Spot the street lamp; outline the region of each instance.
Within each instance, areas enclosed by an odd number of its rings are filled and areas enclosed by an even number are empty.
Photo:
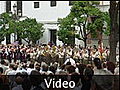
[[[21,10],[17,10],[17,5],[15,3],[13,6],[13,14],[12,12],[8,13],[10,14],[10,17],[11,15],[13,19],[14,19],[17,23],[22,15]],[[16,38],[19,39],[19,37],[16,30],[16,26],[14,32],[14,43],[16,40]]]
[[[18,16],[21,17],[22,15],[22,14],[21,10],[18,10]]]
[[[18,13],[17,12],[17,5],[15,4],[14,3],[13,8],[14,14]]]

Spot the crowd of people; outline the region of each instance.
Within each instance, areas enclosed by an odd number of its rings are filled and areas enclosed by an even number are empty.
[[[65,80],[70,81],[72,80],[76,83],[74,88],[60,89],[61,90],[119,90],[119,88],[118,81],[113,77],[119,75],[119,55],[116,56],[116,63],[114,64],[115,63],[109,61],[109,52],[110,54],[109,48],[106,47],[101,50],[95,46],[91,46],[86,48],[84,48],[80,46],[59,46],[51,45],[46,45],[35,46],[27,45],[1,45],[0,48],[0,90],[50,90],[54,88],[52,88],[52,87],[48,89],[45,84],[44,79],[45,78],[49,79],[49,78],[54,76],[55,78],[60,75],[64,76],[64,78],[62,77],[63,81]],[[118,87],[114,87],[116,85],[118,85]],[[54,89],[55,90],[60,90],[58,89]],[[67,77],[70,76],[70,78]]]

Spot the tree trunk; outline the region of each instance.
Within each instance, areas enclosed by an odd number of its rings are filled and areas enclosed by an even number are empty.
[[[17,40],[21,46],[22,42],[22,41],[18,33],[17,38]]]
[[[110,37],[110,53],[109,60],[113,62],[114,64],[116,61],[116,45],[117,47],[116,42],[114,36],[114,32],[111,32]]]
[[[116,61],[116,50],[118,39],[117,40],[118,36],[117,38],[118,34],[119,33],[115,33],[118,32],[118,25],[117,21],[118,17],[118,10],[120,9],[118,9],[116,1],[110,1],[110,7],[109,11],[110,15],[110,21],[111,19],[110,23],[111,21],[110,32],[110,41],[109,39],[110,43],[110,55],[109,60],[113,62],[114,64]]]
[[[84,42],[84,48],[88,47],[87,46],[87,39],[85,37]]]
[[[10,44],[11,43],[10,40],[10,34],[9,34],[7,35],[6,36],[6,44]]]
[[[29,45],[30,44],[30,40],[22,39],[25,40],[28,44]]]
[[[35,45],[36,45],[36,41],[32,41],[32,44]]]

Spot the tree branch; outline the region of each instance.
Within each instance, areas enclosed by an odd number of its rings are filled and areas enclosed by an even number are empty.
[[[85,24],[83,24],[83,26],[84,38],[88,37],[86,35],[86,33]]]
[[[28,43],[29,43],[29,40],[23,39]]]
[[[84,41],[84,39],[82,38],[77,38],[80,40]]]
[[[82,39],[83,37],[84,39],[83,32],[80,25],[79,24],[80,30],[79,34],[80,32],[82,37]]]
[[[88,36],[91,32],[90,30],[86,35]]]

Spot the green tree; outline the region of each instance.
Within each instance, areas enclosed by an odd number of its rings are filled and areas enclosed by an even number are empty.
[[[10,13],[2,13],[0,16],[0,44],[3,40],[4,42],[5,37],[11,34],[12,31],[10,30],[10,26],[12,25],[10,25],[12,21],[13,23],[12,17],[8,14]]]
[[[75,42],[74,38],[75,40],[75,29],[73,25],[75,23],[73,21],[74,17],[70,15],[69,14],[66,18],[60,19],[61,18],[58,19],[59,25],[58,38],[60,40],[65,44],[70,45],[74,45]]]
[[[66,32],[71,30],[72,31],[69,27],[68,29],[68,25],[70,27],[72,25],[74,25],[74,27],[77,26],[81,29],[79,29],[79,34],[75,34],[76,31],[74,30],[75,31],[73,36],[74,36],[80,40],[82,40],[84,43],[85,48],[87,45],[87,43],[86,42],[89,34],[92,34],[93,37],[96,37],[97,35],[98,30],[101,34],[104,32],[107,34],[110,33],[106,30],[103,30],[104,23],[106,22],[108,26],[109,25],[106,20],[110,21],[109,20],[109,17],[106,16],[109,16],[107,12],[101,12],[96,6],[100,3],[96,1],[73,1],[73,5],[72,5],[70,13],[67,17],[62,19],[60,23],[59,21],[60,26],[58,27],[60,27],[60,31],[57,31],[61,34],[58,34],[59,40],[65,41],[66,37],[67,37],[66,33],[68,33]],[[105,28],[108,29],[108,28],[109,27]],[[64,31],[65,33],[63,33]],[[66,30],[68,31],[65,31]]]
[[[28,18],[22,21],[17,20],[17,21],[13,18],[15,18],[15,15],[11,15],[10,17],[9,13],[2,13],[1,15],[0,24],[1,28],[0,29],[0,43],[2,40],[3,42],[5,38],[4,37],[11,34],[12,33],[16,34],[18,36],[16,37],[18,38],[15,40],[19,41],[21,40],[17,40],[17,39],[24,39],[29,45],[31,41],[34,45],[36,42],[36,41],[40,39],[43,35],[44,30],[43,25],[43,24],[37,22],[36,19]],[[6,29],[6,25],[9,25],[8,29],[7,27]],[[18,37],[19,35],[19,38]]]
[[[29,45],[31,41],[33,45],[34,44],[35,44],[37,40],[39,40],[43,35],[44,30],[43,25],[43,24],[37,22],[36,19],[28,18],[22,21],[20,21],[16,23],[17,27],[16,26],[17,34],[18,34],[20,38],[24,39]]]

